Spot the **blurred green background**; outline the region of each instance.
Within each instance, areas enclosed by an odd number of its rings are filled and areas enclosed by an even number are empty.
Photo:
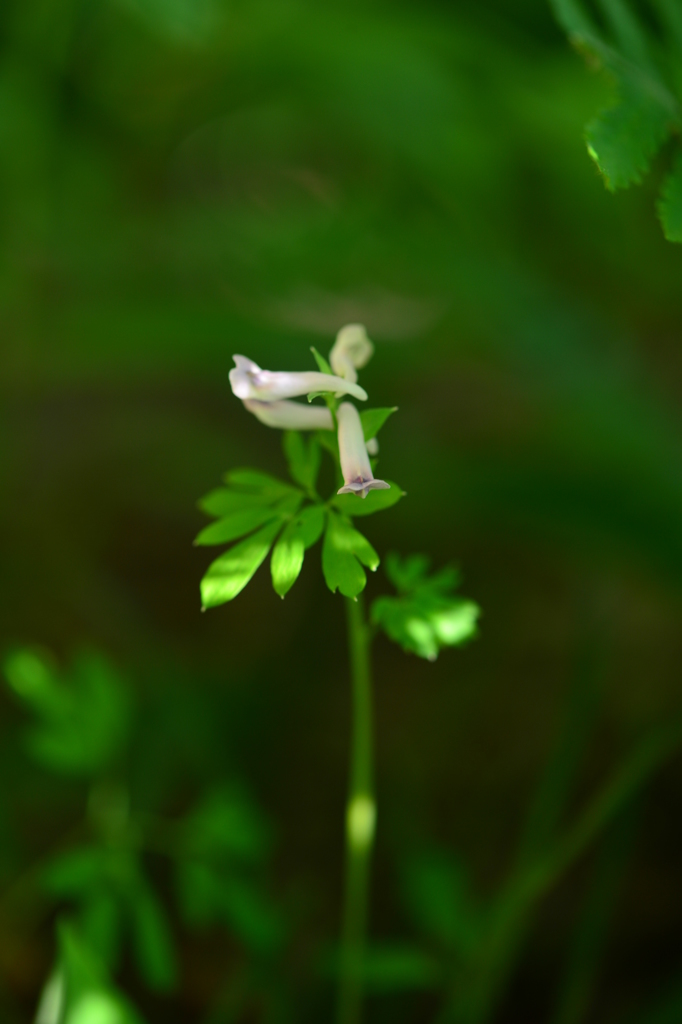
[[[429,665],[378,639],[375,652],[379,825],[371,931],[377,948],[368,1015],[371,1022],[677,1022],[682,1019],[682,904],[679,737],[664,731],[679,720],[682,646],[682,249],[665,242],[653,212],[666,154],[644,187],[610,196],[585,150],[582,125],[610,95],[609,85],[571,50],[544,0],[310,2],[296,0],[5,0],[0,9],[1,594],[3,651],[36,645],[65,672],[79,651],[97,649],[122,679],[132,725],[114,778],[98,782],[39,763],[24,742],[31,715],[11,689],[3,689],[0,753],[0,1016],[9,1024],[31,1021],[55,955],[55,921],[84,905],[78,883],[44,881],[55,858],[107,832],[96,807],[161,823],[133,869],[165,910],[138,927],[139,971],[125,942],[113,976],[148,1022],[328,1021],[332,987],[325,958],[339,928],[349,708],[343,603],[324,588],[315,551],[284,603],[272,591],[266,567],[233,603],[201,616],[198,585],[212,554],[191,544],[205,520],[195,504],[230,468],[249,464],[283,476],[282,438],[250,417],[229,391],[228,374],[236,351],[271,369],[313,369],[310,344],[327,353],[340,325],[364,322],[377,350],[361,379],[375,405],[400,406],[382,433],[380,472],[409,492],[399,506],[362,524],[378,551],[429,551],[436,565],[456,561],[483,613],[479,640]],[[233,814],[253,854],[222,915],[178,910],[163,829],[201,830],[194,818],[218,793],[229,794],[212,819],[219,831]],[[614,777],[616,797],[520,913],[486,940],[488,921],[519,905],[519,866],[575,820]],[[368,586],[371,595],[387,589],[380,570]]]

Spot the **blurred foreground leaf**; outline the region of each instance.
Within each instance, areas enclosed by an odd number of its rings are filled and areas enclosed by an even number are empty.
[[[11,687],[33,712],[39,722],[28,732],[27,743],[32,754],[46,766],[60,773],[90,776],[110,765],[121,752],[127,738],[130,722],[130,704],[127,692],[121,680],[103,658],[94,654],[84,654],[75,660],[67,673],[59,673],[45,656],[29,649],[22,649],[9,656],[5,662],[5,675]]]

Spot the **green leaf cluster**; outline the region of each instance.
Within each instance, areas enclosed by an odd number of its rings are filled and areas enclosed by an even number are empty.
[[[380,562],[378,556],[364,536],[351,525],[350,518],[358,516],[367,516],[395,505],[405,493],[393,482],[389,489],[371,491],[365,499],[333,493],[326,503],[317,493],[322,448],[326,448],[338,466],[338,448],[335,435],[329,431],[320,431],[307,436],[295,430],[284,433],[283,446],[293,485],[266,474],[248,469],[233,470],[225,476],[226,486],[213,491],[199,502],[201,510],[217,519],[197,535],[196,545],[211,545],[239,541],[211,564],[201,583],[202,607],[208,609],[230,601],[242,591],[271,552],[270,566],[273,588],[283,598],[300,576],[306,551],[324,535],[322,558],[323,575],[330,589],[348,597],[356,597],[365,587],[367,577],[362,566],[375,570]],[[361,415],[366,440],[373,439],[395,409],[366,409]],[[326,365],[325,361],[316,353],[319,366]]]
[[[430,561],[426,556],[414,555],[401,559],[397,554],[389,554],[386,560],[386,572],[399,594],[394,597],[385,596],[374,600],[370,619],[406,651],[434,661],[442,647],[459,645],[475,636],[477,619],[481,611],[474,602],[452,594],[459,582],[458,572],[450,567],[433,574],[429,574]]]
[[[551,0],[555,15],[575,46],[609,73],[616,87],[616,101],[586,125],[586,145],[611,191],[640,182],[666,140],[675,137],[677,153],[661,188],[658,211],[666,239],[682,243],[682,150],[678,139],[682,123],[682,11],[677,0],[658,0],[650,4],[651,23],[658,22],[656,36],[644,23],[628,0],[601,0],[599,7],[603,20],[602,25],[582,0]]]
[[[60,673],[46,655],[32,649],[20,649],[9,655],[4,664],[5,676],[10,686],[32,712],[35,722],[27,736],[27,744],[31,753],[46,766],[60,773],[77,776],[92,776],[114,763],[120,754],[128,736],[131,709],[128,692],[120,679],[107,662],[94,653],[85,653],[75,659],[68,672]]]

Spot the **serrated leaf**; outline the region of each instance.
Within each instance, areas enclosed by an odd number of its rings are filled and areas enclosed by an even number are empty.
[[[672,242],[682,242],[682,150],[679,150],[672,171],[666,178],[661,189],[661,196],[658,206],[658,211],[666,239]]]
[[[614,107],[599,114],[586,128],[586,139],[589,152],[604,176],[607,187],[612,191],[641,181],[642,177],[648,170],[652,159],[669,133],[670,123],[670,114],[655,97],[628,84],[622,88],[620,102]]]
[[[333,375],[333,372],[329,363],[317,350],[314,346],[311,346],[310,350],[315,358],[318,368],[321,372],[329,375]]]
[[[129,905],[132,929],[132,942],[135,959],[142,978],[155,991],[168,991],[173,988],[177,977],[177,964],[172,934],[162,905],[150,885],[140,875]]]
[[[322,559],[323,571],[327,585],[332,592],[339,590],[341,594],[347,597],[355,597],[365,588],[366,576],[360,564],[362,562],[374,571],[379,563],[379,557],[364,536],[357,531],[343,518],[330,510],[328,516],[327,528],[324,541]]]
[[[283,445],[292,478],[309,492],[314,491],[321,460],[321,454],[319,442],[315,436],[304,437],[299,431],[285,431],[283,439]]]
[[[366,409],[360,412],[360,419],[362,424],[364,437],[366,442],[375,437],[380,429],[392,414],[397,411],[398,407],[392,407],[388,408]]]
[[[302,567],[305,550],[318,540],[324,527],[325,510],[322,505],[310,505],[304,509],[286,528],[274,547],[271,562],[271,571],[274,590],[283,598],[299,576]]]
[[[282,525],[279,517],[245,540],[238,543],[213,562],[201,582],[202,608],[214,607],[234,599],[246,586],[266,557],[274,540]]]
[[[233,541],[251,532],[279,515],[273,506],[260,506],[258,507],[234,512],[204,528],[194,541],[194,545],[217,545]]]
[[[371,490],[363,500],[354,494],[336,495],[332,501],[332,505],[345,515],[353,517],[366,516],[391,507],[396,504],[405,494],[399,486],[393,482],[388,481],[391,489]]]
[[[238,491],[227,488],[218,488],[212,491],[198,502],[198,507],[207,514],[217,517],[223,517],[239,511],[261,507],[272,504],[279,500],[281,494],[270,492],[259,492]]]

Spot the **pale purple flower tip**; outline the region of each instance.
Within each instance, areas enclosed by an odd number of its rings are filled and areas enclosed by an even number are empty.
[[[389,489],[390,485],[384,481],[373,477],[359,413],[351,403],[343,402],[337,410],[338,439],[342,473],[344,478],[344,486],[338,490],[337,494],[353,494],[365,498],[371,489]]]

